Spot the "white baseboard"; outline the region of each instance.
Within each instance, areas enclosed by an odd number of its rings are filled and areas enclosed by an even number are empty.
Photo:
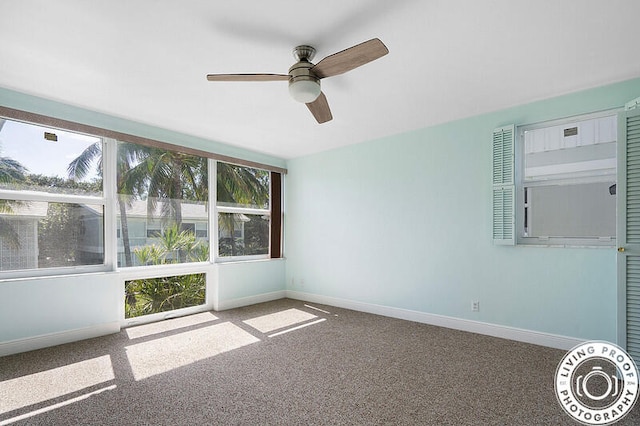
[[[494,324],[428,313],[361,302],[302,292],[287,290],[286,297],[293,299],[343,308],[427,324],[502,338],[565,350],[571,349],[585,340],[570,337],[535,331]]]
[[[218,302],[216,310],[220,311],[230,309],[247,306],[251,305],[285,298],[286,297],[286,291],[281,290],[278,291],[267,293],[241,298],[219,301]]]
[[[0,342],[0,357],[9,355],[58,345],[82,340],[119,332],[120,330],[120,324],[116,321],[89,327],[42,335],[16,340],[4,342]]]
[[[283,290],[248,297],[228,300],[219,302],[217,311],[246,306],[286,298],[327,305],[406,320],[513,340],[560,349],[569,350],[585,340],[576,338],[517,328],[458,318],[409,310],[308,293],[289,290]],[[43,335],[6,342],[0,342],[0,357],[96,337],[119,332],[120,328],[120,322],[111,322],[90,327]]]

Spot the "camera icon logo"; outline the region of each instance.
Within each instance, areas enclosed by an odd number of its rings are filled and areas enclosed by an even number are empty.
[[[617,422],[630,412],[638,398],[640,387],[637,367],[634,361],[623,349],[612,343],[601,341],[588,341],[577,346],[567,353],[558,365],[555,376],[555,393],[561,407],[569,416],[585,425],[609,425]]]
[[[619,389],[619,382],[615,374],[608,375],[603,371],[603,367],[599,366],[593,366],[591,371],[584,376],[580,375],[576,377],[576,382],[575,386],[577,394],[580,397],[586,396],[593,401],[600,401],[608,397],[612,396],[614,397],[618,395]],[[589,380],[594,377],[597,379],[604,379],[604,383],[606,383],[606,390],[600,395],[594,395],[592,394],[588,385]],[[597,383],[595,388],[599,387],[600,383]]]

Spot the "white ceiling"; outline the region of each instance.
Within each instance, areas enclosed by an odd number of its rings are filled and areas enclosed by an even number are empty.
[[[406,0],[402,1],[330,0],[307,2],[292,0],[253,1],[170,0],[3,0],[0,12],[0,86],[125,118],[285,158],[293,158],[596,86],[640,76],[640,58],[636,31],[640,8],[639,0]],[[314,63],[328,55],[374,37],[380,38],[391,51],[387,56],[348,73],[321,81],[335,119],[323,125],[317,124],[305,106],[290,99],[286,82],[216,83],[206,81],[206,73],[286,73],[294,61],[290,51],[298,44],[311,44],[318,50]]]

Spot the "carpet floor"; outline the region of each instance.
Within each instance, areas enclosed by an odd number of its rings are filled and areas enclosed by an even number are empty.
[[[125,329],[117,334],[0,358],[0,425],[310,425],[576,425],[563,411],[554,396],[554,372],[565,351],[315,304],[285,299],[227,311],[204,313]],[[640,411],[637,405],[618,425],[640,425]]]

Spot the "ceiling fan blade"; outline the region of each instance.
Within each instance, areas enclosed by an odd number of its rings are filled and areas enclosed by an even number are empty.
[[[207,80],[210,81],[275,81],[288,80],[290,75],[278,74],[207,74]]]
[[[314,101],[310,103],[306,103],[306,105],[313,115],[319,124],[321,124],[329,121],[333,119],[326,97],[322,91],[318,98]]]
[[[356,68],[386,55],[389,51],[385,45],[377,37],[367,41],[326,57],[316,64],[311,70],[318,78],[323,78],[341,74]]]

